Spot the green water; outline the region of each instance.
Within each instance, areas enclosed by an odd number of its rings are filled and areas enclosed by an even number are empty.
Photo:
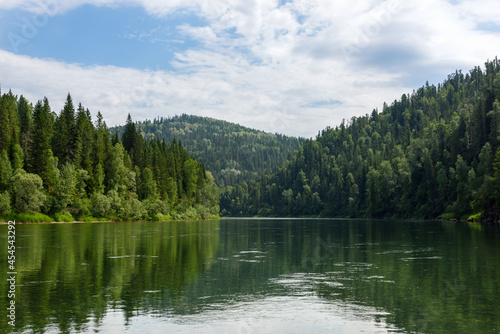
[[[223,219],[219,221],[98,223],[86,224],[16,225],[16,302],[15,327],[8,325],[8,299],[7,225],[0,226],[0,332],[11,333],[320,333],[500,333],[500,234],[497,229],[464,223],[430,222],[335,220]]]

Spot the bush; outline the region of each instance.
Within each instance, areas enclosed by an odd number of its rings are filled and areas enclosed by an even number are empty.
[[[20,168],[12,178],[12,190],[14,197],[14,207],[17,212],[37,213],[46,200],[45,194],[43,194],[42,189],[43,182],[40,176],[35,174],[27,173]]]
[[[143,206],[141,202],[136,198],[132,198],[125,201],[124,210],[122,214],[124,219],[125,218],[134,219],[140,219],[144,217],[145,211]]]
[[[107,196],[110,206],[109,213],[107,214],[114,215],[121,215],[123,210],[122,203],[119,196],[118,192],[115,190],[109,190]]]
[[[3,192],[5,193],[0,193],[0,217],[5,215],[9,213],[10,211],[11,206],[10,205],[10,196],[8,192]]]
[[[11,214],[7,216],[8,220],[19,222],[25,222],[40,223],[44,222],[49,223],[53,221],[54,220],[50,217],[44,214],[40,213],[33,214],[29,213],[21,213],[17,214]]]
[[[73,205],[73,209],[76,211],[75,213],[78,217],[90,215],[91,212],[89,208],[91,204],[90,200],[86,198],[76,198]]]
[[[111,207],[111,205],[110,201],[108,197],[102,194],[98,193],[94,193],[91,197],[91,214],[97,217],[104,217],[108,215]]]
[[[472,215],[468,217],[468,220],[471,221],[478,221],[482,218],[483,214],[484,213],[478,213],[473,215]]]
[[[143,205],[146,211],[146,215],[149,217],[161,216],[165,215],[169,213],[169,206],[167,202],[166,201],[162,201],[158,199],[148,199],[143,201]]]
[[[71,222],[75,220],[72,215],[68,212],[66,211],[62,211],[64,212],[59,212],[54,215],[54,220],[57,222]]]
[[[456,218],[456,215],[453,213],[443,213],[445,214],[442,214],[437,218],[440,219],[448,220]]]

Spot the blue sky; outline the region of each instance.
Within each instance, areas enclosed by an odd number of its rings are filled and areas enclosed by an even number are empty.
[[[68,92],[94,114],[101,110],[108,125],[123,124],[129,112],[135,121],[186,113],[223,119],[266,131],[309,137],[328,126],[336,126],[344,119],[366,114],[428,82],[436,85],[457,69],[467,71],[498,55],[500,43],[500,4],[495,0],[427,0],[411,3],[400,0],[326,0],[194,0],[190,1],[132,0],[0,0],[0,84],[3,90],[10,89],[17,94],[23,94],[32,102],[47,96],[54,111],[59,113]]]
[[[0,41],[0,46],[3,50],[38,58],[49,58],[68,63],[78,63],[84,65],[110,65],[135,68],[143,70],[152,69],[172,69],[170,65],[174,58],[174,53],[181,52],[191,48],[199,47],[199,42],[179,33],[178,26],[187,24],[191,26],[203,26],[207,24],[203,19],[191,13],[178,13],[159,18],[149,15],[141,6],[126,6],[114,8],[84,4],[62,15],[56,15],[50,18],[42,14],[40,19],[34,20],[32,14],[24,10],[16,9],[5,11],[2,16],[6,18],[2,24],[3,30],[18,35],[21,39],[26,35],[23,26],[29,27],[26,20],[38,31],[32,38],[25,38],[26,42],[17,43],[15,38],[8,34],[2,34]]]

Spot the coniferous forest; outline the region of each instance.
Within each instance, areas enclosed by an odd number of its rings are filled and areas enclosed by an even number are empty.
[[[129,116],[124,126],[108,130],[101,114],[92,122],[89,111],[80,105],[75,111],[70,94],[60,115],[52,113],[47,98],[32,105],[23,96],[17,97],[10,92],[0,97],[0,216],[28,213],[49,215],[56,220],[83,217],[110,217],[120,219],[136,219],[170,217],[208,217],[219,213],[228,216],[256,216],[384,217],[407,218],[467,218],[495,221],[500,219],[500,62],[497,58],[464,74],[458,70],[436,87],[427,83],[411,93],[362,117],[354,117],[336,127],[323,129],[315,139],[306,140],[258,131],[227,122],[187,115],[134,123]],[[187,143],[184,149],[180,137]]]
[[[381,113],[376,110],[362,117],[354,117],[336,127],[322,130],[315,140],[308,140],[300,151],[274,172],[245,187],[224,189],[221,198],[222,213],[232,215],[354,217],[444,218],[470,218],[498,222],[500,215],[500,60],[486,61],[484,71],[479,66],[465,74],[458,70],[437,86],[427,84],[410,94],[406,94],[389,105],[385,104]]]
[[[63,108],[59,114],[52,112],[47,97],[33,105],[22,96],[18,97],[10,91],[0,96],[0,217],[22,221],[61,221],[105,219],[135,219],[204,218],[217,216],[219,212],[219,191],[210,172],[206,171],[204,165],[195,160],[175,139],[169,144],[159,140],[146,140],[139,134],[129,114],[121,139],[116,134],[112,137],[99,111],[96,122],[92,121],[90,111],[79,104],[76,111],[69,93]]]
[[[183,114],[169,118],[158,117],[153,120],[140,121],[136,122],[137,129],[147,140],[158,139],[163,139],[170,143],[173,139],[182,141],[184,147],[198,160],[203,162],[207,170],[211,171],[219,187],[235,186],[251,180],[258,179],[261,175],[271,173],[273,169],[284,163],[287,158],[297,151],[305,141],[305,139],[286,136],[277,133],[273,134],[249,128],[236,124],[211,118]],[[125,126],[110,128],[111,133],[117,132],[120,137],[123,133]]]

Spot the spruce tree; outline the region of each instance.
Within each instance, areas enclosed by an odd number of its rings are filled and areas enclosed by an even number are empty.
[[[21,135],[26,134],[30,129],[31,124],[32,120],[32,114],[31,107],[28,102],[24,97],[25,96],[21,95],[18,102],[18,112],[20,124],[20,131]]]
[[[28,171],[37,174],[41,177],[46,188],[52,187],[54,182],[52,173],[53,165],[52,167],[53,156],[50,143],[52,135],[52,128],[50,110],[47,98],[45,98],[42,106],[42,101],[38,101],[35,107],[33,115],[33,129],[32,142],[29,151],[29,156]]]
[[[125,149],[129,154],[133,154],[133,151],[134,145],[136,141],[137,133],[135,125],[132,120],[130,115],[129,113],[127,118],[126,123],[122,137],[122,142],[123,146]]]
[[[8,149],[10,153],[13,146],[19,142],[19,119],[17,111],[17,97],[13,95],[10,90],[9,93],[2,95],[0,99],[0,151],[4,149]]]
[[[77,158],[78,152],[75,151],[77,143],[76,144],[77,137],[75,121],[75,111],[71,96],[68,92],[65,104],[58,117],[55,124],[55,130],[58,135],[53,140],[53,146],[54,154],[59,160],[59,164],[62,165],[68,162],[74,162]]]
[[[76,159],[75,161],[75,165],[82,168],[87,171],[92,172],[93,163],[92,158],[94,146],[94,133],[95,129],[92,123],[90,112],[84,108],[81,104],[79,104],[76,121],[76,136],[75,155]]]

